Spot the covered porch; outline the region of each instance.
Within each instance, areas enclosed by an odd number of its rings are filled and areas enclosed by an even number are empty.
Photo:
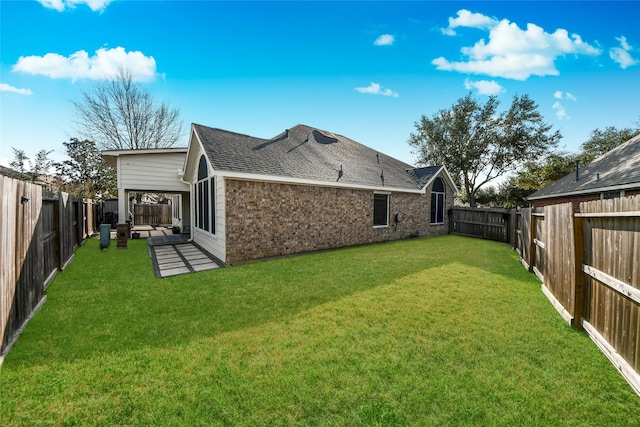
[[[133,220],[134,227],[153,227],[154,229],[140,229],[131,231],[138,231],[146,237],[156,237],[165,232],[159,225],[169,227],[169,234],[173,233],[173,228],[178,227],[180,234],[191,234],[191,205],[190,186],[182,180],[182,171],[187,148],[167,148],[163,149],[125,150],[112,150],[102,151],[102,156],[109,165],[117,169],[118,203],[118,224],[124,224],[133,218],[132,193],[161,193],[170,195],[171,209],[171,222],[162,224],[138,224]]]

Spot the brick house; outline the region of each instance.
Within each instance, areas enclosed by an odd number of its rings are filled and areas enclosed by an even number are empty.
[[[193,241],[227,264],[269,257],[414,237],[448,234],[448,212],[458,191],[444,166],[416,168],[345,137],[303,125],[298,125],[270,139],[263,139],[200,125],[193,123],[180,180],[190,185],[190,222]]]
[[[566,176],[545,188],[530,195],[528,199],[532,207],[540,207],[555,204],[572,202],[574,212],[578,212],[580,202],[628,196],[640,194],[640,133],[626,142],[599,157],[589,164],[585,166],[577,168],[576,172]]]

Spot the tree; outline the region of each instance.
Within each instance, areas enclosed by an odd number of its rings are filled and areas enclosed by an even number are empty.
[[[97,148],[118,150],[132,149],[163,148],[173,146],[182,136],[182,126],[179,110],[170,107],[165,102],[157,103],[147,91],[138,84],[134,83],[132,73],[121,68],[116,77],[96,86],[90,91],[83,92],[81,100],[73,102],[75,129],[82,138],[96,142]]]
[[[65,190],[77,196],[87,198],[105,198],[117,194],[117,182],[115,169],[111,168],[104,160],[101,155],[94,142],[87,140],[80,140],[76,138],[72,138],[67,142],[63,142],[69,159],[57,164],[58,175],[60,179],[66,182],[65,186]]]
[[[498,201],[505,207],[526,206],[528,203],[526,199],[532,193],[543,188],[568,175],[575,172],[575,162],[579,161],[581,166],[587,165],[597,157],[615,148],[640,133],[640,129],[628,128],[618,129],[612,125],[603,130],[597,129],[591,132],[591,138],[581,145],[581,151],[577,153],[554,152],[539,160],[534,160],[527,162],[498,189]]]
[[[32,182],[36,182],[41,181],[41,176],[49,174],[50,169],[54,163],[53,161],[49,159],[49,155],[54,151],[52,150],[47,150],[43,149],[37,152],[33,162],[30,161],[31,167],[30,173]]]
[[[499,188],[497,198],[503,207],[508,208],[528,205],[527,197],[534,192],[546,187],[563,177],[571,173],[575,170],[575,161],[581,157],[577,154],[562,152],[554,152],[549,154],[542,159],[529,161],[523,164],[521,168],[513,175],[508,178]]]
[[[609,126],[602,130],[597,128],[591,132],[590,139],[585,142],[581,145],[582,152],[581,159],[581,164],[587,164],[594,160],[594,159],[618,146],[632,138],[640,132],[640,128],[628,128],[618,129],[613,126]]]
[[[20,150],[12,147],[14,158],[10,163],[10,167],[14,169],[18,173],[20,174],[20,179],[25,180],[27,176],[26,164],[29,160],[24,151],[25,150]]]
[[[462,187],[471,207],[476,207],[476,192],[492,180],[515,170],[528,160],[543,156],[556,146],[561,137],[559,131],[551,132],[551,126],[545,123],[534,102],[526,95],[514,97],[510,108],[506,111],[498,114],[499,102],[495,96],[490,97],[484,105],[480,103],[469,94],[465,97],[460,99],[448,110],[440,110],[430,118],[423,115],[420,121],[415,123],[417,132],[410,135],[409,142],[418,156],[418,162],[422,164],[444,164],[458,185]]]

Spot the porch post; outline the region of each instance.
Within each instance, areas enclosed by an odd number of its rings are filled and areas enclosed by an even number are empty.
[[[126,189],[118,187],[118,224],[126,224],[128,217],[128,194]]]

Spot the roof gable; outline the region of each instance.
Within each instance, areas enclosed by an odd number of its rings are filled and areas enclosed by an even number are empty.
[[[634,188],[640,188],[640,133],[626,142],[599,157],[586,166],[579,168],[579,178],[576,182],[575,171],[552,184],[530,195],[527,200],[545,199],[555,197],[593,193],[617,189]]]
[[[410,165],[365,146],[344,136],[302,125],[298,125],[270,139],[264,139],[195,124],[193,128],[214,170],[300,179],[329,183],[333,182],[345,185],[380,187],[416,191],[420,191],[433,173],[437,173],[443,166],[416,169]]]

